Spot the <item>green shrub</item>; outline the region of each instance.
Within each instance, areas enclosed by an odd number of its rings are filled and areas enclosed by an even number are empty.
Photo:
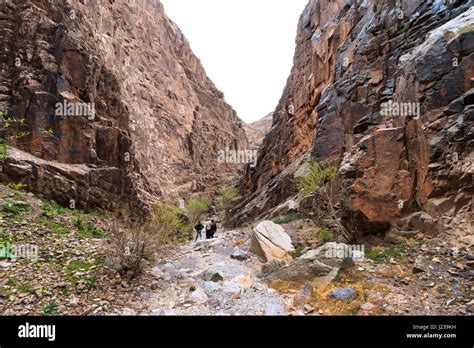
[[[192,233],[193,225],[186,222],[181,210],[169,203],[164,202],[158,204],[154,209],[151,217],[144,228],[157,238],[155,239],[159,245],[178,242],[186,241]]]
[[[8,155],[8,149],[7,144],[8,140],[20,139],[29,135],[29,132],[18,132],[18,133],[4,137],[0,138],[0,165],[4,162]],[[0,132],[6,132],[9,128],[13,128],[13,124],[21,125],[25,123],[25,119],[16,119],[12,117],[7,116],[2,112],[0,112]]]
[[[319,232],[319,237],[320,241],[324,242],[325,243],[330,241],[332,237],[332,235],[330,231],[326,228],[322,228]]]
[[[397,250],[391,247],[386,248],[378,247],[377,248],[366,251],[365,252],[365,256],[370,259],[377,263],[379,263],[397,255]]]
[[[69,229],[66,227],[60,225],[52,221],[48,220],[47,225],[52,231],[53,233],[62,234],[67,234],[69,233]]]
[[[27,187],[27,185],[23,183],[10,183],[9,182],[8,187],[16,191],[20,191],[26,187]]]
[[[285,224],[290,222],[296,219],[297,218],[297,214],[295,213],[287,213],[289,214],[282,215],[272,220],[274,223],[279,224]]]
[[[204,213],[208,212],[209,208],[209,201],[205,199],[197,199],[189,201],[186,205],[186,211],[192,223],[194,223],[200,220],[200,219]]]
[[[2,144],[0,140],[0,164],[2,164],[8,156],[7,145],[3,143]]]
[[[11,242],[11,237],[8,235],[7,234],[3,228],[0,228],[0,246]]]
[[[373,250],[367,250],[369,251],[365,251],[365,257],[366,257],[374,261],[375,262],[380,262],[383,260],[383,256],[381,253],[381,252]]]
[[[77,231],[76,235],[80,237],[87,238],[101,238],[105,235],[103,231],[92,224],[88,222],[85,222],[80,219],[77,219],[73,221],[72,225],[77,228],[78,231]]]
[[[55,216],[58,215],[64,215],[65,213],[71,211],[67,208],[63,207],[54,201],[48,201],[43,203],[43,215],[44,215],[50,218]]]
[[[308,161],[304,163],[300,166],[300,170],[304,168],[304,173],[301,175],[296,177],[296,186],[298,191],[306,194],[313,192],[318,189],[324,186],[326,183],[337,175],[337,169],[334,167],[325,168],[321,167],[319,163],[312,157]]]
[[[56,301],[56,300],[53,299],[48,305],[48,306],[44,308],[43,313],[45,315],[57,315],[58,313],[58,305]]]
[[[15,203],[7,203],[5,204],[3,209],[4,211],[15,215],[18,214],[23,211],[27,211],[31,210],[31,206],[25,203],[17,202]]]
[[[22,282],[17,285],[17,289],[22,293],[28,294],[32,294],[34,293],[34,289],[33,285],[29,282]]]
[[[97,276],[94,274],[91,275],[85,278],[86,282],[86,287],[90,289],[94,287],[97,280]]]
[[[239,191],[236,187],[230,186],[225,186],[221,188],[220,188],[217,193],[217,208],[224,211],[228,212],[235,204],[241,197]]]

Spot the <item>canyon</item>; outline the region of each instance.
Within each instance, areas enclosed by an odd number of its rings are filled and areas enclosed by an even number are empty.
[[[0,244],[28,242],[37,247],[38,259],[32,262],[3,257],[0,263],[0,312],[12,315],[50,314],[97,315],[399,315],[403,314],[464,315],[474,312],[472,293],[473,266],[474,150],[474,8],[472,0],[309,0],[300,18],[296,34],[294,64],[276,109],[254,123],[243,122],[208,76],[180,29],[166,14],[160,1],[95,0],[8,0],[0,3],[0,70],[0,160]],[[150,223],[154,232],[164,228],[168,241],[155,237],[153,254],[137,259],[138,276],[123,266],[133,243],[139,243]],[[215,239],[192,238],[194,221],[213,217],[220,224]],[[298,180],[315,166],[334,175],[308,191],[298,188]],[[153,220],[155,208],[164,206],[179,217],[170,226]],[[207,198],[210,208],[195,216],[185,204],[197,198]],[[116,237],[128,222],[119,214],[124,209],[136,220],[121,238]],[[221,188],[229,189],[228,206],[219,201]],[[333,256],[338,248],[355,251],[353,255]],[[180,229],[179,237],[167,235]],[[121,246],[112,252],[114,242]]]
[[[178,27],[167,17],[160,1],[127,2],[129,1],[98,1],[11,1],[2,4],[0,16],[2,40],[0,94],[0,110],[7,116],[24,122],[16,122],[3,132],[5,137],[20,132],[28,133],[21,139],[12,139],[9,144],[13,149],[3,165],[2,182],[23,182],[32,191],[49,197],[67,205],[73,200],[78,208],[92,209],[97,208],[112,209],[124,202],[135,211],[147,210],[157,201],[165,199],[188,199],[193,194],[210,195],[215,188],[233,181],[239,168],[225,163],[219,166],[220,170],[209,173],[208,168],[217,166],[218,151],[225,149],[247,149],[248,145],[242,122],[209,78]],[[72,104],[90,103],[94,108],[94,117],[58,115],[56,104]]]

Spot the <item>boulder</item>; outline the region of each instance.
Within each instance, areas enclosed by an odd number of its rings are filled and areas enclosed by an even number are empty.
[[[154,276],[158,278],[162,278],[163,277],[165,273],[160,269],[161,268],[157,266],[153,268],[152,271],[151,271]]]
[[[310,300],[311,300],[313,292],[313,286],[309,284],[305,284],[301,290],[295,295],[294,299],[294,303],[297,304],[304,303]]]
[[[428,260],[424,257],[420,255],[415,260],[415,262],[413,268],[413,273],[420,273],[427,272],[428,268]]]
[[[221,289],[221,287],[218,283],[210,281],[208,281],[204,283],[202,287],[204,287],[203,288],[207,295],[208,294],[215,292]]]
[[[10,268],[13,264],[10,262],[4,261],[0,261],[0,268],[5,269]]]
[[[252,287],[252,279],[250,275],[246,275],[242,274],[232,279],[232,282],[238,284],[244,288],[249,289]]]
[[[120,315],[125,316],[136,316],[136,311],[130,308],[124,308],[120,314]]]
[[[162,308],[157,308],[153,310],[152,311],[151,315],[154,316],[165,316],[166,314],[165,310]]]
[[[195,242],[195,244],[194,251],[198,251],[202,250],[209,249],[214,240],[210,239],[206,239],[202,240],[199,240]]]
[[[216,269],[211,267],[212,268],[209,268],[202,273],[202,279],[205,281],[209,281],[216,282],[220,281],[224,279],[224,276],[222,272]]]
[[[267,316],[280,316],[285,314],[285,311],[283,306],[279,304],[268,304],[265,306],[264,313]]]
[[[361,310],[361,311],[370,313],[376,310],[377,308],[377,306],[369,302],[365,302],[367,303],[362,304],[360,308]]]
[[[105,260],[105,265],[111,269],[114,270],[119,273],[123,270],[123,268],[121,260],[119,257],[107,256]]]
[[[190,296],[190,300],[197,303],[204,303],[208,301],[208,297],[205,291],[201,288],[198,288],[192,292]]]
[[[350,248],[346,245],[341,243],[330,242],[314,250],[309,251],[289,264],[282,267],[264,277],[265,281],[278,280],[276,279],[297,282],[304,282],[317,280],[320,281],[329,282],[335,279],[341,270],[346,268],[353,263],[352,258],[334,253],[334,250],[339,250],[342,248]]]
[[[228,282],[224,282],[223,289],[223,291],[227,293],[231,293],[235,295],[237,294],[241,294],[245,292],[245,288],[239,284],[232,282],[226,281]]]
[[[231,253],[231,258],[234,259],[241,261],[243,261],[247,259],[248,257],[246,254],[240,247],[236,246],[234,249],[232,255]]]
[[[351,299],[355,296],[356,292],[353,288],[336,288],[328,293],[328,297],[331,298],[341,300],[347,300]]]
[[[401,220],[400,225],[404,227],[412,229],[421,231],[425,235],[430,236],[434,236],[443,231],[444,230],[443,226],[436,221],[432,216],[425,212],[416,212],[412,214]]]
[[[260,257],[264,262],[276,259],[282,260],[285,262],[289,262],[293,259],[289,254],[289,252],[294,250],[291,239],[289,236],[281,226],[270,221],[266,220],[261,222],[254,228],[251,239],[250,250]]]

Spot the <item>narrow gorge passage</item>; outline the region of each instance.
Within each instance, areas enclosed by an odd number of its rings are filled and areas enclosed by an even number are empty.
[[[333,282],[309,281],[304,284],[277,280],[268,282],[261,278],[269,267],[254,254],[245,255],[245,260],[232,258],[237,255],[242,256],[241,249],[249,249],[251,230],[219,231],[216,239],[194,242],[162,252],[151,271],[151,285],[126,305],[121,312],[108,314],[137,315],[268,315],[290,315],[294,316],[313,315],[446,315],[463,312],[463,305],[455,300],[464,297],[471,283],[461,277],[461,269],[451,265],[462,265],[467,254],[463,253],[451,255],[452,250],[446,247],[435,247],[424,245],[399,245],[389,252],[394,254],[387,260],[380,259],[359,261]],[[429,271],[429,275],[413,276],[413,265],[409,260],[424,252],[434,261],[434,267],[424,264],[418,264],[417,272]],[[335,289],[354,289],[354,293],[347,300],[327,297]],[[284,227],[291,231],[295,227],[294,223]],[[455,278],[454,293],[449,290],[453,284]]]

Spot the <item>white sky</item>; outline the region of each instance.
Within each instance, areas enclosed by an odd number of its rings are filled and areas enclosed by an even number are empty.
[[[308,0],[162,0],[167,14],[180,28],[189,41],[194,52],[201,61],[208,75],[225,95],[225,99],[237,112],[240,118],[247,122],[256,121],[275,109],[283,91],[292,66],[298,20]]]

